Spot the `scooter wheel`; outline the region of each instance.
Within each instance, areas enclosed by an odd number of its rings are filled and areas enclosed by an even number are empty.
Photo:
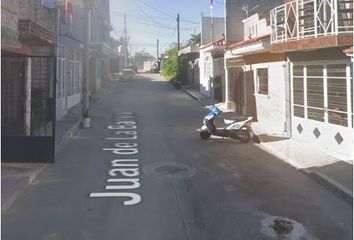
[[[242,138],[241,136],[240,140],[242,143],[247,143],[251,140],[251,136],[248,130],[242,130]]]
[[[207,131],[204,131],[200,132],[200,137],[204,140],[208,139],[211,135],[211,133]]]

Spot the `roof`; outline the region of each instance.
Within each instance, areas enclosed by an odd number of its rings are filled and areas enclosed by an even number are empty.
[[[224,46],[225,44],[224,38],[221,38],[219,39],[204,45],[200,47],[200,49],[204,49],[209,47],[212,46]]]
[[[194,45],[189,45],[191,46],[188,46],[178,51],[178,55],[180,55],[192,53],[199,53],[199,49],[198,46]]]
[[[251,43],[257,42],[261,40],[263,40],[269,38],[270,38],[270,34],[266,34],[266,35],[259,36],[254,38],[252,38],[245,40],[239,42],[233,43],[227,46],[227,49],[230,49],[239,47],[250,44]]]

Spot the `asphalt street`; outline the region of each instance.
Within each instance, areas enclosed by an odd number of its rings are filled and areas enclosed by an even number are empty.
[[[304,239],[343,240],[352,239],[352,207],[299,171],[262,150],[252,143],[244,144],[229,139],[213,138],[203,142],[196,130],[200,127],[205,113],[200,104],[181,91],[175,89],[156,75],[137,75],[135,80],[128,82],[115,82],[107,85],[99,92],[99,100],[92,105],[91,117],[92,127],[88,129],[81,129],[76,136],[69,140],[56,157],[56,163],[47,167],[27,190],[2,217],[2,240],[108,240],[112,239],[127,240],[231,240]],[[119,124],[136,126],[124,134],[138,137],[132,140],[110,139],[105,138],[121,138]],[[275,221],[278,217],[282,220],[287,229],[277,228]],[[121,187],[135,185],[134,189],[121,189]],[[126,186],[119,179],[132,182]],[[113,165],[112,160],[122,160]]]

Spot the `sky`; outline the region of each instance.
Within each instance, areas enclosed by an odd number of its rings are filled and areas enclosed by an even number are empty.
[[[132,53],[143,50],[155,56],[157,48],[156,45],[157,39],[159,39],[160,45],[160,53],[165,51],[173,42],[177,42],[177,26],[176,17],[178,12],[180,15],[180,34],[181,44],[185,43],[193,33],[200,33],[200,27],[201,15],[210,16],[209,0],[120,0],[110,0],[110,4],[111,24],[114,30],[111,32],[111,36],[118,39],[124,35],[124,14],[127,14],[127,33],[130,40],[130,48]],[[224,9],[223,0],[214,1],[213,16],[220,17],[224,17]]]

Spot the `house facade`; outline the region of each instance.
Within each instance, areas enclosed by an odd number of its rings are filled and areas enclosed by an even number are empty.
[[[237,46],[237,44],[248,39],[256,38],[256,36],[261,36],[262,27],[269,22],[269,12],[272,7],[277,6],[282,0],[265,1],[259,2],[260,1],[250,0],[241,4],[235,4],[235,2],[231,0],[225,0],[225,42],[226,46],[231,46],[229,45]],[[225,99],[227,108],[241,114],[247,114],[247,107],[245,104],[249,96],[247,88],[252,90],[252,86],[247,86],[248,82],[245,82],[244,64],[245,64],[244,60],[241,55],[235,55],[233,51],[229,51],[225,59],[225,92],[226,94]],[[266,20],[258,24],[254,24],[255,19],[250,18],[247,23],[243,23],[242,21],[255,13],[258,13],[259,17]],[[250,25],[249,27],[244,25]]]
[[[74,0],[72,1],[58,1],[57,9],[59,17],[59,36],[57,48],[57,85],[56,118],[60,119],[67,113],[69,109],[81,103],[82,97],[82,80],[84,37],[83,21],[84,19],[84,9],[82,0]]]
[[[93,0],[90,13],[90,19],[89,23],[90,27],[90,47],[91,49],[89,65],[90,73],[90,91],[93,93],[100,89],[104,80],[108,78],[110,71],[111,58],[115,55],[112,51],[110,47],[110,32],[113,29],[110,24],[110,0]]]
[[[242,21],[244,29],[244,36],[243,40],[227,46],[225,57],[229,73],[229,77],[235,85],[231,87],[234,91],[230,94],[235,111],[247,115],[253,116],[263,130],[275,134],[286,134],[288,131],[287,127],[286,100],[286,85],[287,67],[284,54],[278,53],[272,53],[270,47],[270,26],[265,18],[256,13]]]
[[[202,17],[201,40],[201,45],[199,49],[199,72],[200,76],[199,80],[200,86],[199,85],[200,92],[206,96],[221,102],[224,101],[225,95],[223,91],[225,85],[224,64],[224,51],[225,43],[224,38],[225,22],[225,18],[213,18],[212,24],[210,17]]]
[[[54,160],[55,110],[56,67],[55,60],[55,52],[57,40],[57,15],[55,10],[46,6],[44,1],[36,0],[13,0],[11,1],[2,1],[1,13],[2,17],[1,26],[2,35],[1,58],[1,91],[2,161],[24,161],[24,155],[26,161]],[[21,151],[16,150],[16,145],[24,146]]]
[[[353,158],[354,141],[353,122],[353,65],[349,56],[343,51],[353,45],[353,3],[349,1],[335,0],[330,1],[322,0],[318,1],[312,0],[304,2],[297,0],[295,1],[287,1],[283,4],[271,10],[271,51],[275,53],[285,53],[289,68],[289,80],[291,136],[328,150],[340,158]]]

